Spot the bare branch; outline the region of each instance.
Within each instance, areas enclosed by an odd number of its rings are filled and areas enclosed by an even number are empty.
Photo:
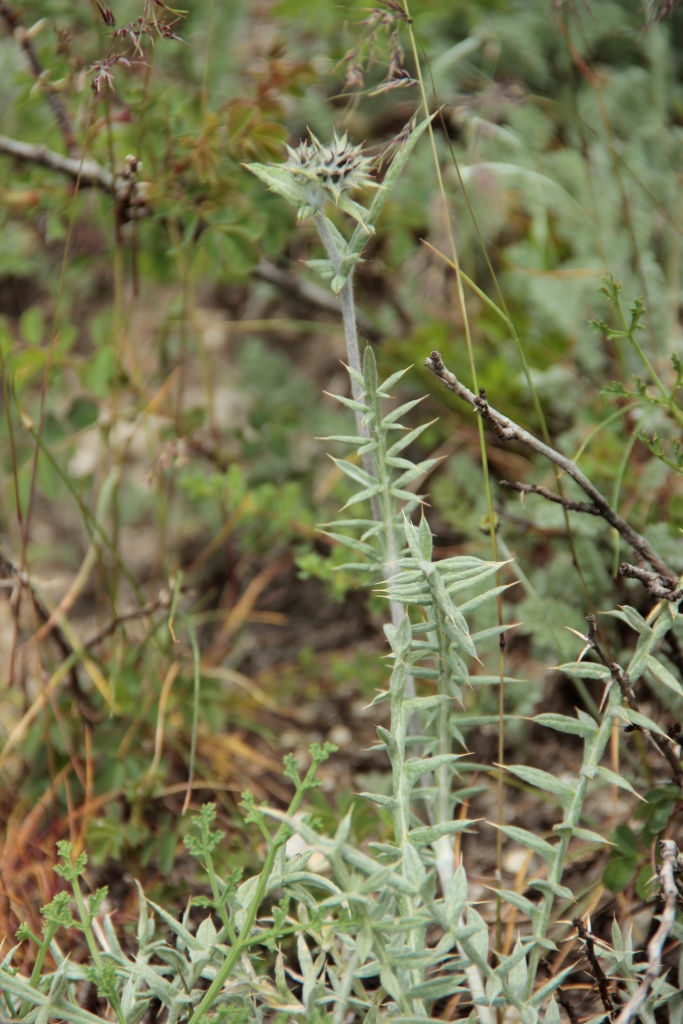
[[[458,381],[457,377],[447,369],[439,352],[434,350],[423,364],[440,379],[445,386],[474,408],[491,427],[499,438],[506,441],[515,440],[522,443],[558,466],[579,485],[591,500],[597,514],[606,520],[659,575],[664,583],[668,580],[670,592],[676,588],[677,577],[646,539],[637,532],[614,511],[606,499],[572,461],[541,441],[490,406],[482,389],[478,396]]]
[[[683,589],[674,590],[676,589],[666,586],[658,574],[629,564],[625,562],[620,565],[619,572],[623,577],[638,579],[646,588],[653,597],[670,601],[677,602],[683,599]]]
[[[597,984],[600,997],[607,1018],[611,1020],[614,1010],[610,982],[605,974],[595,953],[595,943],[590,927],[590,923],[586,926],[580,917],[575,917],[573,923],[577,930],[580,938],[584,944],[587,958],[594,978]]]
[[[561,505],[566,509],[594,515],[601,516],[601,512],[596,505],[588,502],[582,502],[567,498],[546,488],[540,486],[500,480],[499,485],[503,488],[516,491],[520,493],[531,493],[540,495],[548,500]]]
[[[121,224],[129,220],[142,218],[149,213],[148,196],[149,183],[139,179],[138,174],[141,165],[137,157],[128,155],[121,173],[113,174],[95,160],[66,157],[40,144],[30,144],[0,135],[0,152],[22,161],[32,163],[66,175],[75,181],[79,187],[94,187],[112,195],[116,204],[117,223]]]
[[[74,180],[78,180],[81,187],[96,187],[113,195],[115,188],[115,178],[110,172],[96,161],[63,156],[41,144],[29,144],[0,135],[0,153],[4,153],[24,162],[29,162],[66,175]]]
[[[105,639],[116,631],[118,627],[124,623],[132,620],[150,616],[158,610],[170,608],[173,596],[172,591],[164,589],[157,598],[148,602],[140,608],[119,615],[99,631],[84,642],[83,647],[88,650],[99,644]]]
[[[660,917],[660,925],[647,946],[648,967],[639,986],[623,1008],[616,1020],[616,1024],[627,1024],[636,1017],[641,1007],[647,998],[653,983],[661,973],[663,949],[666,941],[674,926],[677,899],[679,895],[675,877],[683,868],[682,859],[674,840],[663,840],[659,843],[662,854],[662,863],[659,870],[659,877],[663,902],[663,910]]]

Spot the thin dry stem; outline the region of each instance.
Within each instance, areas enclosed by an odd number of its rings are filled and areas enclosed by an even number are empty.
[[[665,589],[668,596],[676,593],[677,577],[649,542],[618,515],[600,492],[572,461],[494,409],[488,402],[483,388],[477,396],[460,382],[455,375],[447,369],[439,352],[434,350],[423,364],[441,380],[444,385],[473,407],[490,426],[500,439],[506,441],[519,441],[558,466],[579,485],[589,497],[596,514],[607,521],[657,573],[663,586],[668,583]],[[564,503],[556,494],[552,499]]]

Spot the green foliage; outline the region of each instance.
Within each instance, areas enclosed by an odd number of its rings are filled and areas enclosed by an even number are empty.
[[[126,0],[114,14],[42,0],[0,42],[0,161],[8,169],[0,195],[0,351],[3,382],[0,512],[12,561],[3,564],[11,615],[0,627],[10,646],[3,699],[6,931],[27,912],[0,967],[0,1014],[14,1020],[95,1022],[78,991],[94,984],[101,1016],[136,1024],[159,1003],[168,1021],[407,1021],[449,1018],[561,1022],[577,963],[551,967],[569,917],[601,918],[600,958],[613,996],[642,994],[642,1018],[680,1020],[680,977],[654,972],[615,921],[609,946],[604,914],[574,865],[589,863],[608,891],[653,902],[661,887],[650,866],[681,812],[681,632],[677,606],[616,575],[620,542],[606,522],[530,495],[520,507],[488,496],[469,410],[440,391],[442,421],[417,423],[416,379],[405,372],[438,344],[459,377],[474,373],[460,334],[472,333],[477,376],[492,404],[574,460],[679,574],[681,438],[679,122],[680,11],[644,30],[639,9],[609,2],[590,11],[543,3],[382,5],[278,3],[267,15],[251,4],[198,6],[184,14]],[[316,635],[296,633],[299,610],[280,569],[306,589],[336,627],[359,583],[374,586],[362,619],[365,637],[389,614],[389,682],[372,640],[357,645],[352,629],[319,661]],[[334,751],[325,699],[351,687],[371,700],[380,740],[373,751]],[[317,384],[335,374],[334,296],[340,296],[352,396],[339,395],[344,417],[319,406]],[[489,435],[491,473],[554,485],[546,463]],[[142,876],[135,934],[98,877]],[[75,158],[80,178],[34,159],[8,157],[5,134]],[[57,876],[33,922],[23,879],[46,878],[42,858],[59,834]],[[291,753],[274,779],[272,747],[293,745],[279,716],[319,737],[301,766]],[[422,52],[428,55],[439,115],[426,117],[416,98]],[[222,795],[188,822],[182,815],[200,785]],[[318,436],[354,450],[325,469]],[[362,333],[382,341],[358,356],[355,300],[366,310]],[[463,269],[452,314],[450,231]],[[598,637],[575,630],[591,610],[606,611]],[[527,859],[512,883],[505,856],[520,847]],[[367,154],[409,121],[372,167]],[[337,784],[337,766],[360,788],[361,798]],[[115,185],[88,180],[91,159]],[[302,289],[271,283],[288,269]],[[309,695],[323,714],[305,719]],[[682,934],[672,905],[670,938]],[[481,878],[498,891],[487,905]],[[444,191],[433,190],[435,156]]]

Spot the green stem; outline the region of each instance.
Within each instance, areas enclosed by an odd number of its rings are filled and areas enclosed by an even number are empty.
[[[377,429],[376,434],[380,446],[374,454],[365,452],[363,459],[365,471],[378,479],[382,488],[380,495],[372,500],[373,518],[384,525],[384,572],[387,580],[396,574],[397,549],[395,531],[395,515],[390,490],[391,485],[386,466],[386,437]],[[353,271],[350,271],[340,292],[342,314],[349,366],[362,376],[362,368],[359,349],[353,286]],[[336,273],[341,269],[341,254],[336,240],[324,213],[316,213],[315,221],[318,232]],[[403,607],[397,602],[390,599],[390,612],[392,623],[398,629],[405,613]],[[363,414],[356,410],[356,422],[359,436],[370,438],[370,429],[363,422]],[[359,401],[364,397],[361,386],[351,374],[352,393],[354,400]],[[377,409],[374,423],[378,427],[381,421],[381,410]],[[408,688],[408,696],[414,696],[414,683],[411,678]]]
[[[683,427],[683,412],[674,400],[673,395],[667,391],[643,349],[637,340],[633,329],[626,319],[621,303],[617,296],[616,304],[619,315],[624,327],[624,331],[642,363],[646,368],[652,380],[656,386],[664,402],[679,425]]]
[[[551,886],[559,886],[561,883],[565,860],[574,829],[579,826],[580,819],[588,783],[599,763],[610,738],[614,720],[609,711],[621,701],[621,691],[617,685],[612,685],[607,707],[597,731],[591,739],[586,741],[584,761],[573,798],[565,813],[559,840],[555,848],[555,855],[548,871],[548,881]],[[536,919],[533,933],[535,939],[546,939],[555,897],[550,888],[544,894],[540,913]],[[534,990],[537,971],[541,958],[546,955],[544,949],[538,942],[533,948],[530,955],[527,993],[530,997]]]
[[[82,929],[99,978],[104,979],[103,965],[92,928],[91,917],[77,878],[73,882],[73,891],[81,922]],[[119,1024],[127,1024],[117,993],[107,993],[109,1001],[115,1012]]]
[[[279,828],[266,857],[255,892],[238,939],[232,947],[216,976],[189,1020],[188,1024],[200,1024],[238,962],[244,951],[250,945],[249,938],[263,900],[266,894],[269,880],[279,850],[286,842],[290,834],[289,826],[283,823]],[[299,786],[294,796],[287,813],[290,818],[296,814],[306,791],[312,783],[320,762],[314,759],[303,782]]]

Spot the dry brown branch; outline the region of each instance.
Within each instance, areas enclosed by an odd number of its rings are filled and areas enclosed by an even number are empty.
[[[540,486],[500,480],[499,485],[506,489],[513,490],[525,494],[537,494],[551,501],[561,505],[566,509],[585,513],[600,516],[601,513],[595,504],[587,502],[581,502],[564,496]]]
[[[619,571],[622,576],[636,579],[643,583],[647,590],[653,597],[670,601],[680,601],[683,597],[683,589],[673,590],[665,585],[659,575],[644,569],[629,564],[625,562],[620,565]]]
[[[647,946],[647,969],[640,984],[623,1008],[616,1020],[616,1024],[626,1024],[635,1018],[646,999],[654,982],[661,973],[663,949],[666,941],[673,928],[675,920],[676,905],[679,894],[675,876],[681,873],[683,866],[683,859],[679,853],[676,843],[672,840],[663,840],[659,843],[662,854],[662,863],[659,870],[659,877],[663,902],[663,911],[660,917],[660,925]]]
[[[157,598],[150,601],[140,608],[119,615],[83,643],[84,648],[88,650],[99,644],[105,639],[116,631],[121,624],[137,619],[152,616],[158,609],[167,609],[171,606],[173,595],[171,591],[165,589],[160,592]]]
[[[575,917],[573,922],[584,945],[586,954],[591,970],[592,975],[596,982],[603,1007],[608,1018],[612,1020],[614,1009],[610,982],[605,974],[595,953],[595,943],[590,928],[586,926],[580,917]]]
[[[81,187],[97,187],[113,195],[115,188],[115,176],[96,161],[64,156],[41,144],[29,144],[0,135],[0,153],[4,153],[24,162],[29,162],[66,175],[75,181],[79,181]]]
[[[122,172],[114,174],[93,159],[66,157],[41,144],[28,144],[0,134],[0,152],[22,161],[35,164],[70,177],[80,188],[94,187],[112,195],[115,199],[118,223],[146,216],[149,211],[147,199],[148,183],[137,178],[140,164],[136,156],[127,156]]]
[[[573,462],[500,413],[489,405],[483,388],[477,396],[460,382],[455,375],[447,369],[439,352],[434,350],[423,364],[440,379],[445,386],[474,408],[491,427],[500,439],[506,441],[515,440],[527,446],[559,467],[578,484],[591,500],[591,514],[599,515],[609,523],[656,572],[670,601],[676,592],[677,577],[646,539],[636,531],[614,511],[607,500]],[[564,505],[564,500],[554,495],[552,499]]]

